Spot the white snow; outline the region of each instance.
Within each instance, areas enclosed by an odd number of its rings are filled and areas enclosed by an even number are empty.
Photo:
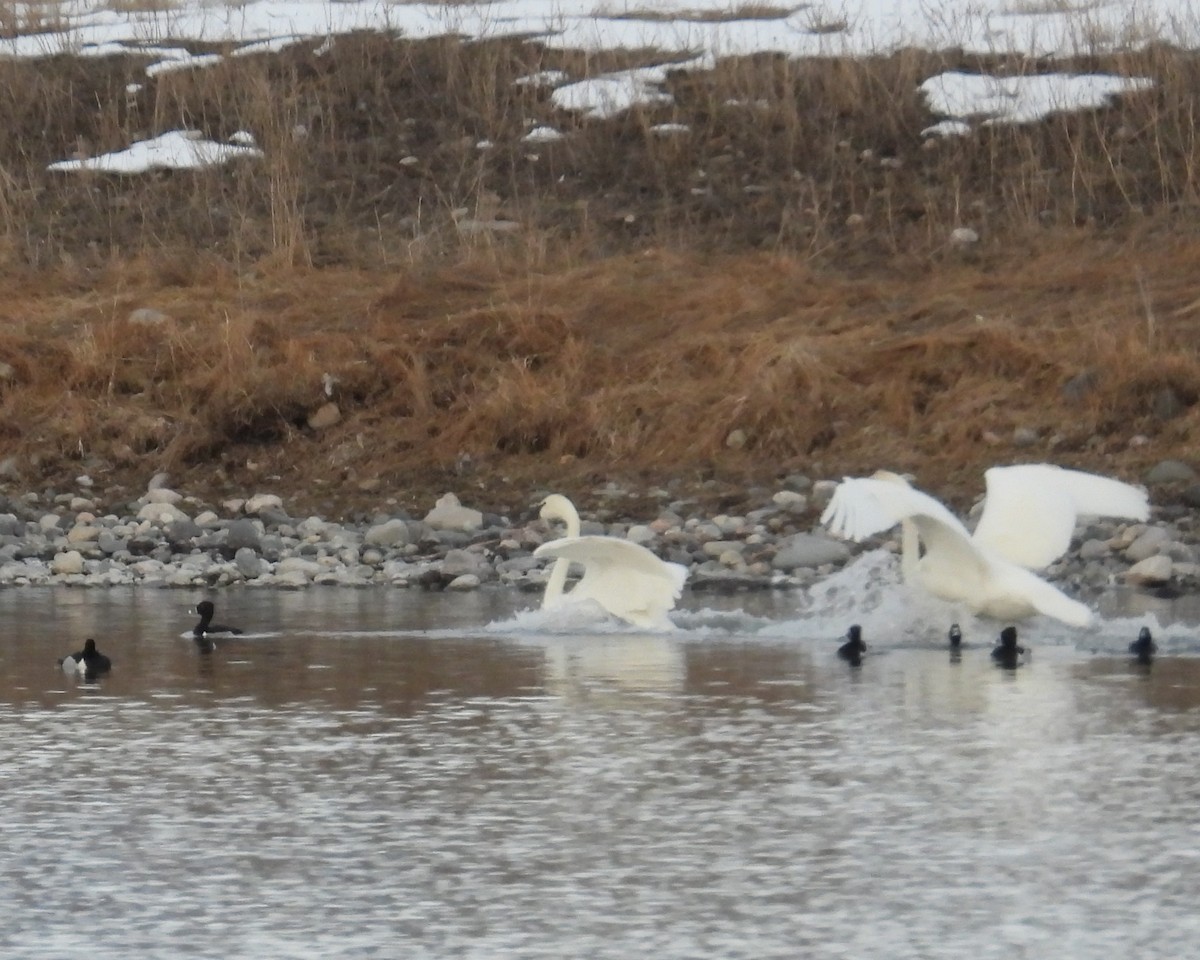
[[[217,143],[203,139],[194,132],[176,130],[149,140],[136,142],[124,150],[95,157],[61,161],[49,165],[48,169],[54,171],[76,171],[85,170],[126,174],[139,173],[158,168],[173,169],[194,169],[218,164],[237,157],[262,157],[261,151],[251,147]]]
[[[226,54],[189,52],[187,43],[228,44],[231,56],[271,53],[298,43],[310,43],[317,53],[328,52],[337,36],[361,30],[412,39],[453,35],[464,38],[531,37],[547,47],[595,52],[622,49],[657,50],[663,63],[572,82],[559,71],[542,71],[516,82],[554,87],[553,105],[595,118],[611,117],[637,104],[670,104],[662,85],[669,70],[706,70],[719,58],[770,51],[793,57],[882,55],[907,47],[1055,57],[1133,49],[1155,41],[1186,47],[1200,46],[1200,15],[1182,0],[1077,0],[816,0],[778,5],[778,16],[737,19],[737,0],[499,0],[476,3],[404,2],[400,0],[249,0],[237,3],[183,0],[166,10],[113,10],[107,0],[64,0],[48,15],[44,4],[15,4],[11,14],[18,23],[24,15],[34,33],[0,39],[0,57],[139,55],[147,59],[146,76],[219,63]],[[1002,78],[953,72],[929,78],[921,85],[933,112],[951,120],[1020,123],[1057,111],[1097,107],[1115,94],[1147,87],[1149,78],[1059,73]],[[128,155],[153,156],[160,165],[180,162],[176,135],[168,134],[104,161],[118,166],[132,163]],[[229,158],[230,145],[211,144],[203,151],[190,139],[187,157]],[[102,158],[54,165],[55,169],[95,169]],[[938,125],[927,130],[940,135],[962,133],[963,127]]]

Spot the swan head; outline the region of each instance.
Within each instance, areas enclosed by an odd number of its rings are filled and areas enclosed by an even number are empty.
[[[960,646],[962,641],[962,632],[959,624],[955,623],[949,628],[948,637],[951,646],[956,647]]]
[[[542,520],[549,521],[556,520],[567,522],[573,517],[577,518],[578,514],[572,502],[566,497],[560,494],[551,494],[541,501],[539,515]]]

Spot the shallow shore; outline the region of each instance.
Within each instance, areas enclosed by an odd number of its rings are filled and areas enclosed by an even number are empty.
[[[313,585],[408,588],[460,591],[498,587],[537,592],[544,586],[547,564],[532,551],[563,533],[537,518],[536,503],[546,492],[531,492],[529,508],[514,516],[475,508],[468,494],[447,493],[416,513],[393,505],[348,521],[296,515],[282,496],[264,491],[213,503],[167,487],[158,476],[141,496],[123,503],[103,505],[84,477],[77,492],[49,495],[30,493],[0,502],[0,585],[52,585],[204,589],[234,587],[300,589]],[[754,494],[760,502],[739,513],[713,511],[694,499],[674,499],[664,488],[634,490],[611,483],[592,492],[599,507],[584,510],[583,533],[624,537],[689,568],[689,591],[802,590],[839,569],[867,549],[898,549],[896,540],[886,536],[855,545],[834,539],[823,530],[818,519],[837,482],[794,475],[780,489]],[[1169,597],[1200,590],[1200,537],[1189,508],[1157,505],[1148,523],[1093,519],[1079,524],[1069,552],[1045,573],[1067,593],[1088,599],[1121,584]]]

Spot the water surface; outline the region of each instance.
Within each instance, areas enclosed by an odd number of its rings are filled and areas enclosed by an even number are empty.
[[[1200,659],[1187,626],[1159,630],[1166,654],[1147,671],[1120,654],[1135,632],[1136,617],[1081,636],[1039,621],[1022,634],[1036,650],[1031,665],[1010,673],[990,664],[990,625],[967,624],[969,648],[954,662],[943,647],[944,623],[912,619],[891,631],[869,610],[862,617],[872,651],[857,670],[832,655],[845,609],[815,616],[788,596],[691,597],[675,634],[659,636],[587,628],[565,633],[535,617],[511,619],[532,597],[489,591],[453,596],[394,590],[218,593],[218,618],[251,632],[205,652],[184,636],[197,595],[165,591],[0,591],[0,797],[3,801],[0,954],[6,957],[209,957],[952,958],[1188,956],[1200,936],[1200,771]],[[92,685],[60,674],[53,662],[89,635],[115,660],[113,674]]]

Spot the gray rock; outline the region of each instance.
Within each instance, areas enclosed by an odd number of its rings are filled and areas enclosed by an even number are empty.
[[[483,516],[480,511],[463,507],[454,493],[447,493],[437,501],[434,507],[423,520],[434,530],[451,530],[473,532],[482,528]]]
[[[1186,405],[1182,402],[1173,388],[1166,386],[1156,392],[1152,402],[1152,413],[1158,420],[1168,420],[1176,418],[1186,410]]]
[[[453,578],[468,574],[479,576],[485,564],[484,558],[480,555],[469,550],[457,549],[450,549],[442,560],[441,573],[445,576]]]
[[[172,542],[180,542],[194,539],[202,534],[201,528],[191,520],[187,518],[169,523],[166,528],[166,532]]]
[[[1165,460],[1160,462],[1145,475],[1145,482],[1149,485],[1158,485],[1176,483],[1193,483],[1197,478],[1195,471],[1188,464],[1174,460]]]
[[[456,591],[468,591],[473,590],[479,587],[481,583],[480,578],[474,574],[464,574],[456,577],[447,584],[445,589]]]
[[[1105,540],[1097,539],[1089,539],[1084,541],[1079,550],[1079,555],[1082,560],[1087,561],[1101,559],[1110,556],[1112,552],[1108,544]]]
[[[243,548],[260,549],[262,545],[262,535],[258,525],[252,520],[245,518],[239,518],[230,522],[226,534],[226,546],[235,552]]]
[[[105,530],[100,533],[97,539],[97,545],[101,552],[109,555],[113,555],[126,550],[126,544],[123,539],[113,534],[111,531]]]
[[[1157,585],[1168,582],[1171,578],[1173,570],[1173,561],[1165,555],[1154,555],[1135,564],[1126,571],[1124,577],[1126,582],[1141,586]]]
[[[802,513],[807,509],[808,499],[804,494],[791,490],[782,490],[775,493],[772,497],[772,502],[780,508],[792,513]]]
[[[307,419],[308,426],[315,431],[322,430],[337,424],[341,419],[340,409],[336,403],[329,402],[316,409]]]
[[[244,512],[248,514],[260,515],[267,511],[277,511],[285,516],[282,499],[278,495],[260,493],[249,498],[244,505]]]
[[[266,562],[259,558],[254,549],[250,547],[240,547],[234,557],[234,563],[238,571],[248,580],[256,579],[267,571],[268,566]]]
[[[411,533],[407,523],[400,519],[392,519],[383,523],[370,527],[364,535],[363,543],[383,547],[401,546],[411,542]]]
[[[147,503],[140,508],[137,514],[137,520],[149,521],[164,526],[177,521],[191,519],[177,507],[169,503]]]
[[[850,558],[850,549],[843,543],[809,533],[798,533],[781,540],[771,564],[775,570],[790,571],[799,567],[814,567],[826,564],[841,564]]]
[[[1159,553],[1161,548],[1170,542],[1171,537],[1166,529],[1151,526],[1147,528],[1124,552],[1126,558],[1135,563],[1146,559]]]
[[[1062,387],[1062,394],[1069,401],[1075,403],[1081,402],[1086,396],[1094,391],[1099,383],[1099,375],[1093,370],[1085,370],[1068,380]]]
[[[51,572],[61,576],[82,574],[84,567],[84,559],[81,553],[75,549],[65,552],[56,554],[51,564]]]

